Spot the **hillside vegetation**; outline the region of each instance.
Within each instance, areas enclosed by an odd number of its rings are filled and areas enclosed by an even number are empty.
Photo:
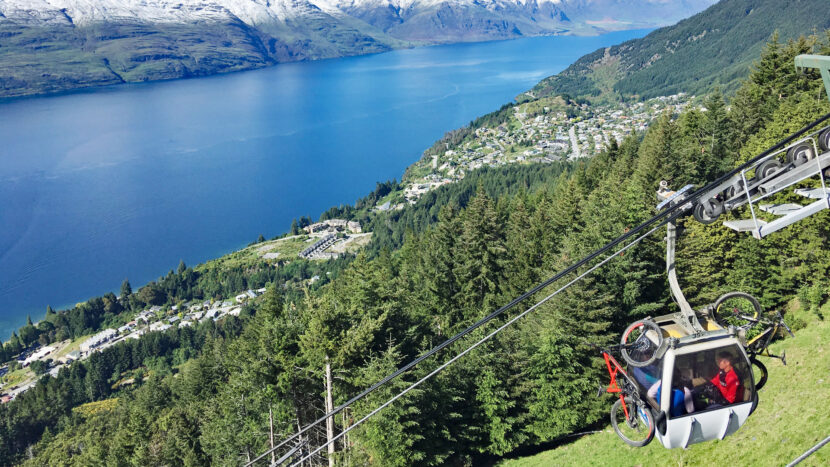
[[[0,408],[0,458],[27,465],[239,465],[269,446],[269,410],[279,439],[317,418],[324,410],[325,365],[332,365],[334,405],[340,404],[397,367],[654,214],[657,182],[667,180],[675,187],[711,179],[830,110],[821,82],[815,74],[797,75],[791,63],[795,54],[813,51],[830,53],[828,39],[814,37],[787,44],[770,44],[728,108],[719,94],[706,99],[706,112],[695,110],[659,118],[644,135],[631,136],[591,159],[536,179],[519,169],[489,170],[469,197],[469,186],[450,185],[437,189],[432,206],[423,200],[399,213],[381,215],[389,231],[376,236],[386,246],[359,254],[326,285],[301,295],[285,295],[278,275],[261,305],[223,324],[155,337],[159,358],[147,344],[116,345],[92,361],[61,374]],[[664,275],[664,246],[657,234],[560,295],[385,410],[337,444],[335,456],[339,465],[468,465],[557,439],[605,422],[609,401],[594,397],[598,384],[607,379],[601,359],[584,341],[612,342],[632,319],[674,310]],[[682,284],[693,307],[704,305],[723,292],[738,289],[758,295],[766,311],[781,309],[798,294],[817,309],[827,301],[830,283],[830,211],[824,211],[760,242],[717,225],[686,222],[678,253]],[[337,417],[335,431],[339,431],[470,343],[466,338]],[[817,392],[814,362],[793,349],[793,367],[804,371],[801,387],[764,389],[797,398]],[[807,415],[794,440],[799,449],[826,430]],[[826,324],[810,324],[804,335],[826,338]],[[110,401],[92,410],[71,411],[71,407],[102,400]],[[779,405],[765,406],[757,420],[770,420]],[[112,384],[135,373],[135,384],[113,388]],[[324,434],[315,430],[308,441],[319,444]],[[804,316],[788,312],[787,320],[808,322]],[[469,337],[474,340],[496,324],[492,323]],[[615,443],[620,457],[630,451]]]
[[[661,28],[640,39],[631,40],[615,46],[598,50],[581,58],[565,70],[540,82],[529,94],[536,97],[560,94],[596,99],[643,98],[675,94],[679,92],[700,95],[719,87],[724,92],[733,92],[748,73],[750,66],[775,30],[779,40],[790,40],[812,31],[830,29],[830,16],[826,12],[827,4],[826,0],[723,0],[709,8],[672,26]]]

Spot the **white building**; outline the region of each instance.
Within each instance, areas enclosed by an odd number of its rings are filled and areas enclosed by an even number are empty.
[[[51,353],[54,349],[54,347],[49,346],[39,349],[30,355],[22,362],[22,366],[26,367],[33,362],[42,358]]]
[[[113,329],[107,329],[100,332],[91,337],[81,344],[80,349],[83,352],[87,353],[91,350],[113,339],[117,334],[117,330]]]
[[[150,331],[163,331],[171,327],[171,326],[167,324],[162,321],[157,321],[150,325],[149,328]]]

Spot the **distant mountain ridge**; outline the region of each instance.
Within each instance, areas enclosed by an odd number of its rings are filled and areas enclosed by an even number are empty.
[[[674,25],[655,30],[645,37],[596,51],[581,58],[561,73],[544,79],[528,94],[532,97],[566,94],[576,97],[626,98],[633,97],[647,98],[684,92],[698,94],[717,87],[728,92],[736,88],[740,80],[747,76],[751,64],[775,31],[783,41],[830,28],[830,17],[827,0],[723,0],[717,4]]]
[[[671,3],[664,0],[183,0],[0,0],[0,97],[48,92],[95,85],[195,76],[260,67],[282,62],[379,52],[413,45],[501,39],[546,34],[594,34],[608,31],[659,26],[672,23],[710,5],[716,0],[683,0]]]

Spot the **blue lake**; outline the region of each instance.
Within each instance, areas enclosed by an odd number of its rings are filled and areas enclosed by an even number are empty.
[[[119,288],[126,277],[135,288],[166,273],[182,259],[190,266],[243,247],[262,233],[269,238],[287,230],[292,219],[306,214],[315,218],[332,205],[350,203],[372,190],[376,181],[398,178],[441,135],[501,106],[545,77],[559,71],[585,53],[648,33],[643,29],[591,37],[545,37],[400,50],[377,55],[281,65],[265,69],[206,78],[103,88],[57,96],[0,101],[0,337],[4,340],[31,315],[35,321],[42,317],[48,304],[60,309]]]

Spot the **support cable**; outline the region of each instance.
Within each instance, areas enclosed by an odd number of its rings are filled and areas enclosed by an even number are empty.
[[[821,441],[797,458],[787,465],[787,467],[792,467],[798,464],[817,451],[822,447],[830,442],[830,435],[828,437]]]
[[[685,198],[683,202],[670,206],[653,217],[618,237],[599,249],[534,287],[500,308],[410,362],[316,420],[246,464],[249,467],[303,434],[313,427],[332,417],[417,365],[424,360],[428,358],[514,307],[528,298],[611,249],[649,227],[653,223],[660,221],[670,215],[675,214],[672,220],[685,214],[691,203],[695,202],[701,195],[775,151],[784,147],[794,140],[830,118],[830,112],[809,124],[797,132],[780,141],[776,145],[705,186],[695,191]]]

